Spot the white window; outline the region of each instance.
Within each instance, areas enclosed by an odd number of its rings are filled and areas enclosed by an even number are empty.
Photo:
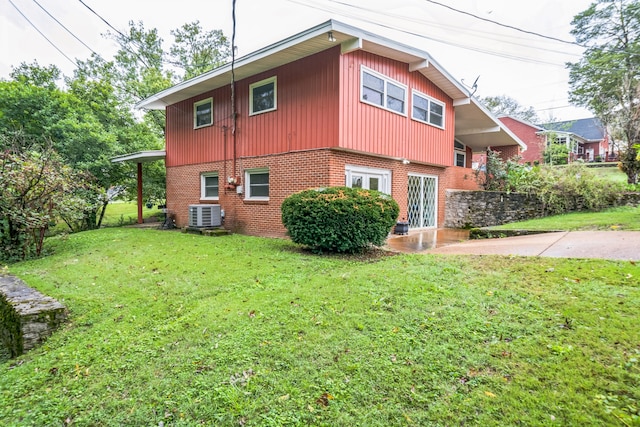
[[[444,129],[445,123],[444,118],[445,104],[426,95],[416,91],[412,91],[412,118],[417,121],[432,125]]]
[[[457,166],[462,167],[466,167],[466,146],[458,141],[454,141],[454,165]]]
[[[277,77],[275,76],[270,78],[251,84],[249,88],[249,95],[250,97],[249,101],[250,115],[252,115],[277,110]]]
[[[212,98],[208,98],[194,103],[194,128],[199,128],[212,125],[213,123],[213,102]]]
[[[261,169],[253,169],[245,171],[245,199],[252,200],[269,200],[269,170],[263,168]]]
[[[219,196],[219,178],[218,173],[202,173],[201,176],[201,200],[218,200]]]
[[[387,194],[391,194],[391,170],[383,169],[370,168],[362,166],[346,165],[345,168],[345,184],[347,187],[368,189],[380,191]]]
[[[407,93],[407,87],[401,83],[367,68],[363,66],[361,68],[361,101],[373,105],[386,109],[399,114],[406,115]]]

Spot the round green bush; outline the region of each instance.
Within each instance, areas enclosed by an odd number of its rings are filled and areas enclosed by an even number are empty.
[[[381,246],[385,241],[391,229],[396,223],[399,212],[399,205],[389,195],[376,191],[345,187],[332,187],[306,190],[292,195],[285,199],[281,208],[283,225],[287,228],[289,235],[294,242],[307,246],[313,251],[319,253],[325,252],[352,253],[360,252],[372,246]]]

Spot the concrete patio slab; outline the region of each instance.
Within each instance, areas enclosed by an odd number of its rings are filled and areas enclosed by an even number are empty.
[[[405,253],[420,253],[445,254],[539,256],[563,258],[589,258],[615,260],[640,261],[640,231],[578,231],[574,232],[558,232],[521,236],[494,239],[472,240],[436,244],[426,247],[419,242],[424,242],[425,237],[420,238],[420,233],[389,239],[387,245],[393,250]],[[434,240],[431,234],[427,234],[426,239]]]

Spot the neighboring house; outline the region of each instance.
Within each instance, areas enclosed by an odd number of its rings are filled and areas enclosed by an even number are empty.
[[[471,165],[471,152],[493,147],[524,144],[471,96],[466,88],[455,80],[425,52],[336,21],[331,20],[159,93],[141,102],[138,108],[166,110],[166,131],[167,207],[179,227],[193,223],[197,210],[190,205],[219,204],[224,211],[224,226],[236,232],[266,236],[285,236],[279,207],[286,197],[303,189],[344,185],[382,191],[391,195],[401,205],[400,219],[407,219],[412,229],[442,226],[444,218],[445,189],[477,189]],[[122,156],[131,161],[142,161],[145,153]]]
[[[571,160],[581,159],[585,161],[592,162],[598,160],[605,160],[609,151],[609,140],[607,130],[598,118],[588,118],[575,120],[543,124],[544,132],[547,136],[547,145],[553,143],[562,144],[566,144],[571,154]]]
[[[537,125],[509,116],[503,116],[498,119],[517,136],[527,146],[525,151],[518,145],[494,148],[504,160],[519,156],[521,163],[531,164],[544,162],[544,151],[552,143],[566,145],[569,149],[569,161],[581,160],[589,162],[600,161],[613,161],[617,159],[616,155],[609,151],[609,138],[605,128],[597,118],[581,119]],[[485,164],[486,153],[474,153],[473,158],[474,166]]]

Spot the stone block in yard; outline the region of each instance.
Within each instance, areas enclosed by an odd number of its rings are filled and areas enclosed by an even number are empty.
[[[16,276],[0,276],[0,338],[2,345],[6,347],[11,357],[15,357],[28,351],[40,344],[58,328],[68,317],[68,311],[65,306],[53,298],[47,296],[28,286]]]

